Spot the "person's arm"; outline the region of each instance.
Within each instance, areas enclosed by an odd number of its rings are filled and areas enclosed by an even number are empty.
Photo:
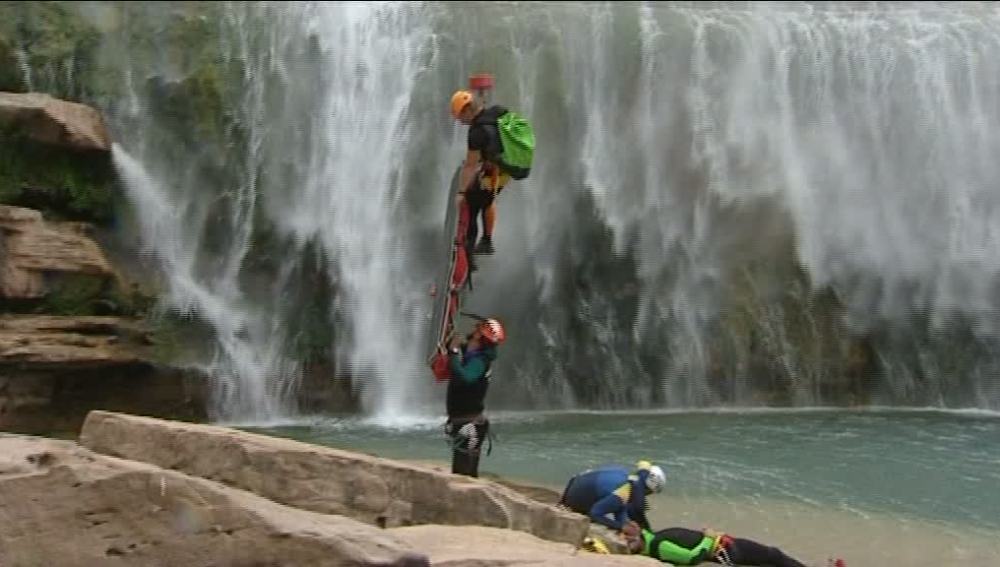
[[[664,562],[668,562],[677,565],[695,565],[707,559],[711,552],[712,542],[711,538],[703,538],[699,545],[690,550],[667,539],[662,539],[657,546],[657,549],[650,549],[648,554],[652,557]],[[648,546],[657,535],[646,529],[643,529],[642,536]]]
[[[463,192],[467,190],[472,182],[478,170],[481,159],[481,151],[469,149],[463,165],[459,180],[459,191]]]
[[[616,494],[610,494],[594,504],[591,508],[588,514],[591,520],[614,530],[620,530],[627,520],[623,518],[625,505]],[[608,518],[606,514],[615,514],[615,519]]]
[[[620,531],[629,520],[627,512],[627,503],[630,495],[631,487],[627,482],[611,493],[596,502],[591,508],[589,514],[590,518],[594,521],[615,530]],[[614,520],[607,518],[607,514],[614,514]]]
[[[629,514],[643,530],[650,530],[652,529],[646,515],[647,498],[650,496],[646,489],[646,479],[648,475],[648,471],[640,471],[637,481],[633,484],[630,483],[631,493],[628,502],[627,510]]]
[[[646,515],[644,507],[640,505],[637,510],[633,510],[632,518],[642,529],[647,530],[651,530],[650,524]]]
[[[467,361],[463,360],[462,354],[453,350],[450,355],[449,365],[453,375],[460,378],[467,383],[471,383],[481,378],[485,370],[485,366],[486,362],[482,356],[476,356]]]

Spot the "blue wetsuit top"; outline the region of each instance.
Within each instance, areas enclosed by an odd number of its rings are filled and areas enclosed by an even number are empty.
[[[563,503],[572,510],[589,516],[591,520],[618,531],[630,520],[634,520],[645,529],[649,529],[649,524],[645,514],[647,490],[645,481],[649,471],[643,470],[633,475],[626,467],[610,466],[587,471],[571,479],[563,495]],[[607,518],[610,513],[614,518]]]

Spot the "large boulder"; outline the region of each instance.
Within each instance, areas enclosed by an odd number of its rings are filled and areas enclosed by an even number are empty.
[[[187,565],[295,565],[419,567],[428,565],[426,557],[413,552],[410,546],[387,532],[350,519],[294,509],[221,484],[148,465],[94,454],[72,443],[0,434],[0,547],[0,561],[6,567],[45,565],[77,566],[118,565],[140,566]]]
[[[557,566],[628,567],[653,567],[664,564],[651,558],[639,556],[597,554],[588,552],[567,544],[546,541],[522,532],[476,526],[453,526],[426,525],[388,529],[393,536],[426,554],[435,567],[505,567],[510,566],[553,567]]]
[[[16,93],[0,92],[0,127],[15,128],[25,133],[29,139],[38,142],[67,148],[78,151],[93,151],[106,152],[110,151],[110,138],[102,115],[95,109],[86,105],[57,99],[47,94],[39,93]]]
[[[47,279],[51,273],[72,274],[81,274],[103,278],[113,278],[115,272],[99,245],[87,235],[87,225],[76,222],[45,222],[40,212],[25,208],[0,205],[0,298],[15,299],[28,299],[43,297],[48,290]]]
[[[453,475],[417,465],[395,462],[377,457],[212,426],[174,422],[94,410],[87,417],[79,437],[82,445],[100,453],[146,462],[242,488],[281,503],[318,512],[344,515],[372,524],[390,527],[421,524],[476,525],[525,531],[543,539],[578,545],[588,531],[587,518],[537,501],[491,481]]]

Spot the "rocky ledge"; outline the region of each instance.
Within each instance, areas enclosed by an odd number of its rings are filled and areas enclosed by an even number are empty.
[[[113,278],[115,273],[101,248],[89,235],[90,227],[84,222],[49,222],[44,220],[41,212],[28,208],[0,205],[0,299],[32,299],[44,296],[48,291],[54,275],[80,274],[107,279]]]
[[[75,151],[87,151],[108,152],[110,148],[110,139],[102,115],[95,109],[87,105],[61,100],[44,93],[16,93],[0,92],[0,126],[7,128],[16,128],[27,133],[30,140],[61,147]]]
[[[0,315],[0,429],[31,433],[50,433],[78,431],[87,413],[95,407],[152,414],[183,419],[204,419],[207,384],[205,376],[196,371],[156,365],[149,361],[150,337],[139,321],[115,317],[95,317]]]
[[[533,500],[489,480],[460,477],[425,467],[222,428],[95,411],[87,417],[78,443],[0,433],[0,513],[0,562],[5,566],[48,565],[251,565],[452,566],[658,565],[656,561],[640,557],[593,555],[577,547],[587,531],[586,518]]]

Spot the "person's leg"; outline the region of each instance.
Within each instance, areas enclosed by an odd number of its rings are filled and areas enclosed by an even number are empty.
[[[732,543],[727,550],[730,562],[737,565],[742,565],[762,567],[806,567],[802,563],[786,555],[778,548],[764,545],[752,540],[740,538],[733,538]]]
[[[471,460],[467,445],[468,439],[459,433],[458,429],[463,423],[453,423],[454,430],[451,435],[452,451],[452,473],[469,476],[475,476],[474,472],[475,464]]]
[[[477,252],[484,254],[492,254],[496,252],[493,243],[494,230],[496,225],[497,209],[496,199],[510,178],[507,174],[501,174],[497,180],[497,184],[495,190],[490,193],[489,201],[484,209],[483,213],[484,235],[482,240],[477,248]]]
[[[490,204],[483,209],[484,225],[484,234],[476,250],[479,254],[493,254],[495,250],[492,240],[496,219],[496,204],[495,200],[491,200]]]
[[[478,477],[478,455],[472,455],[465,447],[459,446],[454,448],[453,452],[452,473],[467,476],[474,477]]]
[[[480,456],[480,452],[477,450],[472,450],[467,453],[467,470],[463,474],[474,478],[478,478],[478,471]]]
[[[567,508],[571,508],[568,502],[568,495],[572,487],[576,477],[571,477],[567,483],[560,497],[559,504]]]
[[[479,216],[482,208],[483,200],[480,191],[466,193],[466,202],[469,212],[468,216],[469,220],[466,232],[466,245],[470,250],[475,245],[478,235]]]
[[[483,438],[480,433],[486,425],[482,426],[469,421],[457,421],[452,424],[453,429],[452,438],[453,452],[452,473],[473,477],[478,477],[478,469],[481,447]]]
[[[486,192],[478,189],[468,191],[465,196],[468,209],[468,222],[465,241],[465,246],[471,272],[476,270],[474,255],[478,233],[478,226],[480,213],[486,204]]]
[[[492,254],[493,250],[491,242],[492,228],[490,221],[490,211],[493,207],[494,199],[494,195],[490,192],[486,190],[481,190],[477,192],[478,210],[481,215],[483,224],[483,236],[479,243],[475,245],[474,252],[477,254]]]

